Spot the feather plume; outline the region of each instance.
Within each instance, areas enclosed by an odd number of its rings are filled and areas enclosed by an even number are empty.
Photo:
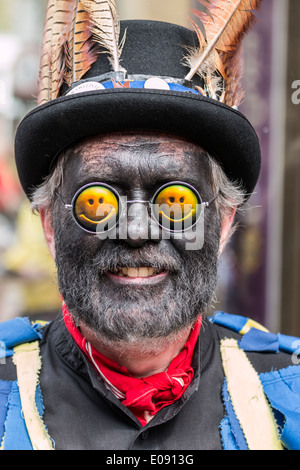
[[[38,103],[42,104],[57,97],[63,81],[65,65],[65,48],[67,40],[67,36],[70,25],[71,18],[71,14],[73,7],[73,0],[49,0],[47,10],[44,33],[40,69],[40,78]]]
[[[43,104],[51,99],[51,49],[52,39],[52,29],[54,17],[55,8],[56,0],[50,0],[48,3],[45,24],[44,29],[43,42],[41,54],[40,69],[39,77],[38,104]]]
[[[92,40],[92,36],[90,16],[84,8],[82,0],[75,0],[72,14],[71,27],[68,37],[67,52],[67,71],[65,75],[65,80],[70,87],[75,82],[79,81],[90,68],[97,59],[98,56],[95,44]]]
[[[224,60],[224,66],[227,76],[224,101],[228,106],[237,108],[241,105],[244,100],[244,96],[245,96],[242,84],[242,79],[244,72],[244,62],[243,57],[242,48],[240,45],[236,50],[225,54]]]
[[[224,67],[218,52],[214,50],[200,68],[197,69],[197,73],[203,80],[207,82],[207,80],[213,84],[213,90],[211,89],[209,94],[214,95],[220,92],[222,87],[222,77],[227,79]],[[199,58],[203,53],[206,46],[206,42],[203,33],[197,24],[192,20],[191,21],[192,25],[197,35],[199,45],[196,49],[191,47],[186,49],[188,53],[183,60],[183,64],[188,66],[191,70],[192,69],[196,68]],[[214,76],[217,70],[219,72],[219,76]]]
[[[92,23],[92,32],[95,40],[109,55],[109,59],[113,69],[115,71],[125,70],[120,65],[120,59],[125,39],[125,35],[120,43],[120,25],[115,0],[82,0],[82,3],[85,9],[89,13]]]
[[[64,80],[64,73],[66,65],[66,47],[71,20],[71,16],[73,9],[73,0],[58,0],[56,3],[56,9],[54,17],[53,31],[52,60],[52,99],[58,98],[57,97]]]
[[[190,81],[203,65],[216,51],[221,52],[228,53],[236,49],[240,43],[242,38],[254,21],[255,17],[253,11],[259,8],[262,0],[198,0],[207,10],[207,12],[201,11],[194,11],[194,13],[201,21],[205,29],[206,43],[204,48],[185,79]]]

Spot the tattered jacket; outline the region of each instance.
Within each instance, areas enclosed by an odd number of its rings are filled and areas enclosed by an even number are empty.
[[[258,449],[267,450],[300,449],[300,339],[272,334],[256,323],[246,318],[218,312],[203,324],[193,358],[194,378],[184,395],[175,403],[162,409],[144,428],[137,419],[110,391],[76,345],[66,329],[61,314],[51,323],[32,323],[26,318],[17,318],[0,325],[0,431],[1,449],[8,450],[95,450],[99,449],[110,450],[235,450]]]

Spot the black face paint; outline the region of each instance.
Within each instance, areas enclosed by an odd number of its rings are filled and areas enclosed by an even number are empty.
[[[160,248],[146,245],[133,255],[124,242],[111,246],[114,242],[108,241],[93,257],[87,250],[83,253],[81,244],[67,248],[58,233],[56,244],[59,287],[68,308],[72,313],[76,321],[82,321],[95,331],[101,333],[111,340],[119,340],[132,341],[136,338],[166,336],[192,323],[200,313],[205,311],[215,290],[217,273],[218,236],[212,237],[199,252],[186,252],[184,257],[167,247],[167,241],[160,242]],[[138,267],[143,266],[151,267],[159,272],[169,271],[168,279],[158,285],[133,287],[115,285],[108,281],[105,272],[114,270],[116,266]]]
[[[94,235],[83,235],[76,232],[70,234],[70,222],[64,225],[61,221],[61,215],[57,206],[54,224],[59,288],[68,308],[76,322],[82,322],[96,332],[113,341],[124,341],[131,342],[146,338],[165,337],[186,327],[194,322],[199,314],[204,312],[211,301],[216,286],[220,228],[220,221],[214,209],[206,214],[204,244],[200,250],[192,251],[186,250],[185,240],[170,239],[146,240],[138,246],[133,246],[126,240],[107,240],[101,241]],[[133,284],[118,280],[114,274],[122,268],[151,268],[154,281],[149,278]],[[199,181],[203,180],[205,164],[199,164],[199,154],[186,159],[184,172],[194,174],[199,170]],[[149,151],[147,158],[142,159],[140,154],[138,160],[139,174],[143,173],[144,182],[151,166]],[[145,193],[146,182],[139,188],[136,174],[131,173],[132,184]],[[167,174],[170,158],[160,158],[160,167],[165,160],[164,178]],[[131,154],[131,159],[137,159],[137,155]]]

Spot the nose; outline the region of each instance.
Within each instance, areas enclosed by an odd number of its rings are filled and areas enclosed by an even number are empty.
[[[134,247],[140,247],[144,244],[150,240],[153,241],[159,241],[160,235],[160,231],[158,226],[151,218],[148,210],[147,203],[137,201],[132,203],[128,203],[127,212],[127,231],[125,240],[129,244]]]

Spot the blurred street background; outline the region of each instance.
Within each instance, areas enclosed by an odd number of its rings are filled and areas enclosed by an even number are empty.
[[[300,0],[264,0],[262,8],[258,15],[259,21],[244,42],[245,64],[244,84],[246,99],[241,109],[255,127],[261,142],[263,161],[259,184],[246,209],[239,217],[240,226],[228,246],[221,260],[219,284],[214,309],[251,317],[273,331],[300,336],[300,27]],[[49,319],[56,315],[61,303],[55,280],[55,266],[47,250],[38,215],[33,215],[19,185],[14,164],[13,141],[16,127],[24,115],[36,106],[39,58],[47,0],[0,0],[0,322],[21,315]],[[189,26],[188,17],[197,0],[118,0],[121,19],[143,18],[174,22]]]

